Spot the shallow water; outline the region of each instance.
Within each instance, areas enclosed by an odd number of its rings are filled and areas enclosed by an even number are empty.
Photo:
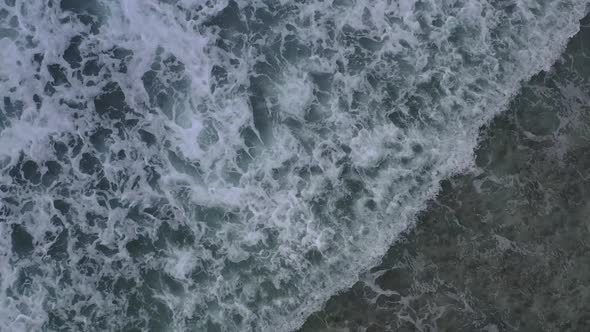
[[[374,268],[349,290],[333,297],[322,311],[312,315],[300,331],[587,331],[590,327],[590,158],[590,16],[582,20],[582,29],[570,42],[562,58],[550,71],[539,74],[526,84],[511,104],[509,111],[500,115],[487,127],[482,129],[481,143],[476,152],[476,166],[468,173],[443,182],[443,190],[421,216],[416,228],[405,234],[400,242],[391,248],[381,264]]]
[[[506,134],[472,157],[480,128],[505,109],[524,81],[555,62],[586,12],[586,1],[488,0],[398,1],[226,1],[148,0],[38,1],[0,0],[0,272],[0,322],[11,331],[101,330],[116,331],[285,331],[297,329],[334,294],[353,285],[361,274],[377,264],[393,242],[414,224],[416,215],[439,190],[441,181],[478,165],[478,193],[496,195],[497,205],[521,206],[518,199],[500,202],[508,193],[497,188],[520,181],[515,172],[529,163],[524,152],[502,148]],[[563,114],[556,118],[546,109],[518,122],[535,146],[545,146],[555,130],[568,131]],[[430,227],[440,241],[451,241],[458,228],[438,222]],[[560,139],[555,154],[565,159],[573,141],[583,145],[584,135]],[[462,183],[454,179],[445,183],[442,199]],[[408,258],[387,256],[390,263],[403,264]],[[444,245],[431,241],[435,253],[444,254]],[[393,328],[395,322],[378,322],[377,329]],[[494,166],[499,172],[493,179],[483,174]],[[376,283],[384,283],[394,271],[385,273]],[[535,198],[540,186],[528,189]],[[571,115],[573,125],[583,121]]]

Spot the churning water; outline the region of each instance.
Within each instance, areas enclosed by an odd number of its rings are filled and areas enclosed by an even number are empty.
[[[554,63],[586,12],[586,0],[384,0],[380,1],[328,0],[305,1],[103,0],[0,0],[0,287],[0,322],[7,331],[70,330],[149,331],[289,331],[297,328],[334,293],[353,284],[361,272],[373,266],[438,191],[440,181],[471,166],[479,128],[504,109],[522,81]]]

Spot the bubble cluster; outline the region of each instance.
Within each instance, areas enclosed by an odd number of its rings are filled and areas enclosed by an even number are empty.
[[[439,181],[470,165],[479,127],[503,109],[522,81],[551,64],[577,29],[586,1],[479,0],[411,1],[239,1],[140,0],[44,1],[2,0],[0,9],[0,194],[0,320],[13,331],[40,330],[211,331],[294,330],[333,293],[351,285],[361,271],[375,264],[401,231],[409,227],[427,199],[436,194]]]

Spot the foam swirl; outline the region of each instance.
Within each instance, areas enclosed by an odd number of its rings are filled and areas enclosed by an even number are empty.
[[[439,181],[470,166],[479,128],[504,108],[523,80],[553,64],[586,11],[586,1],[489,0],[361,1],[228,1],[150,0],[36,1],[6,0],[0,3],[0,90],[3,96],[0,112],[0,320],[12,331],[71,329],[75,330],[284,331],[295,329],[332,294],[354,283],[359,272],[375,265],[400,232],[411,226],[416,213],[437,193]]]

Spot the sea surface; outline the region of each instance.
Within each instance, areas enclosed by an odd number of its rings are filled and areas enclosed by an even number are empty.
[[[0,331],[583,331],[590,328],[590,270],[588,204],[590,185],[590,50],[586,0],[293,0],[212,1],[198,0],[0,0]]]
[[[536,75],[524,85],[507,110],[482,129],[480,144],[475,153],[475,165],[465,173],[443,181],[440,194],[428,203],[428,207],[420,216],[415,228],[408,230],[388,252],[380,265],[365,273],[352,288],[331,298],[323,311],[314,313],[300,331],[532,331],[590,331],[590,32],[590,15],[581,21],[581,31],[569,41],[567,49],[551,69]]]

